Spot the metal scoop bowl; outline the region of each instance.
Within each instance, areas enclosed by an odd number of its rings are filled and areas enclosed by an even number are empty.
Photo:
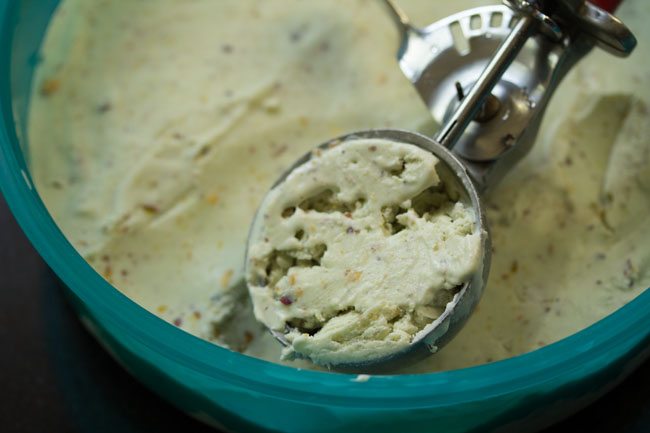
[[[340,371],[354,371],[377,372],[388,371],[420,360],[434,353],[448,342],[460,330],[480,299],[487,280],[491,257],[487,225],[477,189],[463,165],[453,153],[433,139],[414,132],[392,129],[357,131],[356,132],[338,137],[321,144],[318,148],[326,150],[337,144],[362,139],[380,139],[416,146],[433,154],[440,160],[436,169],[440,177],[448,187],[459,193],[461,202],[474,211],[475,217],[475,231],[480,234],[480,256],[479,265],[471,279],[457,288],[453,297],[441,315],[419,332],[407,348],[384,357],[359,362],[330,365]],[[248,240],[247,252],[257,239],[256,233],[264,223],[263,212],[257,211]],[[297,161],[276,181],[273,188],[282,183],[292,171],[309,161],[314,153],[310,151]],[[286,347],[291,346],[285,335],[293,330],[288,324],[283,331],[271,329],[272,335]],[[249,268],[244,273],[249,276]],[[248,267],[249,263],[248,257],[246,261]]]

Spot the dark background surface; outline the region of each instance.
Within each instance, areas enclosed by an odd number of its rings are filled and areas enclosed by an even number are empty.
[[[25,433],[91,432],[95,433],[184,432],[211,432],[215,431],[188,417],[150,392],[121,368],[83,328],[66,301],[56,279],[26,239],[8,210],[4,200],[0,200],[0,432]],[[591,406],[546,432],[650,433],[650,361],[646,363],[618,387]]]

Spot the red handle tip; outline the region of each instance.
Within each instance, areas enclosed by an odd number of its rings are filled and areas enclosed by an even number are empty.
[[[606,11],[611,13],[615,12],[615,11],[622,2],[622,0],[590,0],[591,3],[597,6]]]

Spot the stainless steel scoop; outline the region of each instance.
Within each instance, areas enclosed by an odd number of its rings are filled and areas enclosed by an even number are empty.
[[[533,143],[549,100],[561,80],[576,62],[598,45],[619,56],[628,55],[636,45],[635,37],[619,20],[609,13],[587,2],[579,0],[540,1],[510,0],[503,5],[481,7],[460,12],[422,29],[415,28],[392,0],[383,0],[400,33],[401,41],[397,56],[401,69],[417,90],[434,117],[442,126],[434,139],[410,132],[398,130],[376,130],[356,132],[334,139],[338,141],[362,138],[379,138],[408,143],[430,151],[444,163],[444,167],[465,193],[465,198],[477,212],[477,227],[482,233],[482,264],[472,279],[460,288],[441,316],[423,330],[407,349],[382,358],[351,364],[334,365],[338,370],[380,372],[421,359],[440,349],[461,329],[481,297],[487,280],[490,262],[490,250],[487,226],[479,197],[482,192],[500,180],[514,164],[526,154]],[[311,158],[308,153],[282,175],[276,184],[282,182],[290,172]],[[283,332],[270,331],[284,345],[290,345]]]

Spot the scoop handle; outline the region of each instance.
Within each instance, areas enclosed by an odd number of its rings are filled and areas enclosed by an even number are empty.
[[[608,12],[612,13],[616,11],[616,10],[622,2],[622,0],[591,0],[591,3]]]

